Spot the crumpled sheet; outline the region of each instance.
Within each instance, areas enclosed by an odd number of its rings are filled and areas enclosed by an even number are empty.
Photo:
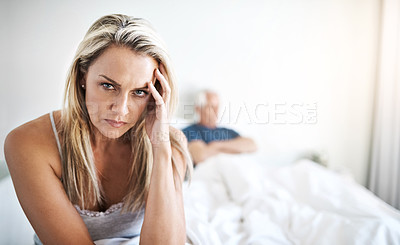
[[[273,167],[264,160],[249,154],[235,155],[222,154],[196,166],[190,186],[184,183],[184,197],[187,231],[187,235],[192,244],[210,245],[229,244],[302,244],[306,245],[315,244],[321,245],[328,244],[354,245],[375,244],[400,244],[400,212],[385,203],[347,175],[339,174],[307,160],[302,160],[290,165],[278,167]]]

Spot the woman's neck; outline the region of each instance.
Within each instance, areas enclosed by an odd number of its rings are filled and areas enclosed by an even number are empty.
[[[105,152],[107,152],[107,150],[113,149],[116,147],[120,147],[125,146],[129,144],[129,139],[124,135],[118,138],[112,139],[114,138],[109,138],[100,133],[96,128],[91,136],[91,140],[92,148],[98,150]]]

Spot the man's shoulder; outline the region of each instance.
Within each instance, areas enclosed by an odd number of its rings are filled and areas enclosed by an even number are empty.
[[[185,135],[189,143],[190,142],[196,140],[203,140],[202,133],[202,128],[200,125],[196,124],[193,124],[183,129],[182,130],[182,131]]]

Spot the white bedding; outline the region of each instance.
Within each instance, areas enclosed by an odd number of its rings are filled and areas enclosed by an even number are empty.
[[[193,244],[211,245],[226,244],[341,244],[400,244],[400,212],[383,202],[348,176],[336,173],[307,160],[303,160],[289,166],[274,167],[253,155],[219,155],[201,164],[195,169],[192,182],[189,186],[184,185],[184,193],[187,233]]]
[[[194,245],[243,244],[341,244],[400,244],[400,212],[392,208],[376,197],[349,177],[337,174],[309,161],[301,161],[295,164],[282,167],[274,167],[261,158],[251,155],[220,155],[196,167],[190,187],[184,184],[185,210],[188,236]],[[33,230],[22,211],[15,194],[10,177],[0,180],[0,244],[33,244]],[[121,244],[121,241],[109,240],[107,241],[97,241],[96,244]]]

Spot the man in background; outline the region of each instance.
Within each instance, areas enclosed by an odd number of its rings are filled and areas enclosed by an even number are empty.
[[[219,97],[215,92],[209,91],[202,91],[197,97],[195,107],[196,112],[199,117],[199,122],[183,129],[183,131],[188,140],[188,147],[195,165],[202,162],[208,158],[219,153],[229,153],[233,154],[242,153],[248,153],[256,151],[257,147],[255,143],[252,139],[240,136],[237,132],[231,129],[221,127],[217,127],[218,114],[219,108]]]

